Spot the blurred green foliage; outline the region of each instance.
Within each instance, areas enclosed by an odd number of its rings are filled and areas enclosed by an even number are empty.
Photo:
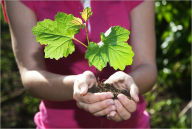
[[[151,127],[157,127],[162,128],[166,127],[171,128],[191,128],[191,114],[190,110],[184,114],[179,116],[180,112],[187,104],[191,98],[191,63],[192,59],[191,54],[191,19],[192,11],[190,6],[192,2],[188,1],[170,1],[162,0],[160,1],[156,1],[155,6],[156,4],[156,27],[157,49],[158,80],[156,84],[152,90],[145,95],[147,103],[147,109],[151,117]],[[24,91],[11,47],[11,43],[9,31],[8,27],[4,20],[3,15],[1,9],[1,61],[0,59],[1,67],[1,119],[1,127],[13,127],[17,128],[26,127],[35,127],[33,121],[33,117],[34,113],[38,111],[39,100],[30,96],[29,94]]]
[[[191,112],[189,111],[185,114],[181,116],[178,115],[181,111],[191,99],[191,46],[191,17],[192,13],[191,8],[191,1],[170,1],[162,0],[155,3],[156,7],[155,14],[156,12],[156,29],[157,51],[158,80],[152,91],[148,92],[145,96],[147,103],[147,109],[150,114],[151,118],[151,127],[159,127],[163,128],[167,127],[172,128],[191,128]]]

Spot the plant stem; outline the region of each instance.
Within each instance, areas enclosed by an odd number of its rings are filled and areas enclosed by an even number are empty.
[[[85,24],[85,28],[87,39],[88,44],[89,44],[89,40],[87,28],[87,24]]]
[[[82,42],[75,38],[72,39],[76,41],[85,47],[87,47],[85,48],[89,47]]]

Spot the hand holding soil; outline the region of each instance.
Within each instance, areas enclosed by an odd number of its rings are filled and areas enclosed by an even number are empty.
[[[113,93],[114,95],[114,103],[116,107],[116,111],[111,111],[107,116],[108,118],[113,120],[116,121],[128,120],[131,116],[131,113],[135,111],[136,109],[137,101],[138,103],[139,99],[138,95],[139,91],[131,76],[121,71],[119,71],[109,77],[104,83],[100,83],[99,86],[90,88],[88,91],[91,92],[95,93],[96,92],[107,92],[109,91]]]
[[[89,71],[87,71],[82,74],[79,75],[75,81],[74,86],[74,91],[73,98],[77,101],[77,105],[78,107],[83,109],[91,113],[95,116],[105,116],[111,112],[116,110],[113,99],[111,99],[115,96],[110,92],[94,93],[90,93],[86,91],[88,91],[88,87],[92,87],[93,85],[97,85],[96,79],[93,73]]]
[[[115,104],[117,110],[115,111],[110,112],[107,116],[108,118],[118,122],[123,120],[127,120],[131,117],[131,113],[135,111],[136,111],[137,103],[139,100],[138,94],[139,92],[138,88],[134,82],[133,78],[129,75],[121,71],[120,71],[118,72],[117,72],[111,76],[110,75],[109,79],[105,81],[105,83],[109,83],[114,85],[117,88],[121,90],[126,90],[131,93],[130,94],[131,98],[124,96],[127,94],[118,94],[117,97],[119,99],[114,100]]]
[[[115,73],[108,78],[104,83],[106,84],[110,84],[114,85],[114,87],[120,91],[120,93],[124,94],[125,95],[129,98],[131,97],[135,102],[138,102],[139,100],[138,94],[139,92],[138,88],[135,83],[132,77],[129,75],[121,71],[119,71]],[[130,96],[129,94],[130,92]]]
[[[102,84],[101,83],[97,84],[96,79],[93,73],[89,71],[87,71],[82,74],[79,75],[76,80],[74,84],[74,93],[73,97],[77,102],[77,106],[91,113],[95,116],[107,116],[111,119],[115,121],[119,121],[126,120],[130,118],[132,111],[133,113],[136,109],[136,102],[138,102],[138,91],[136,85],[131,83],[134,83],[131,77],[125,73],[123,72],[117,72],[114,74]],[[95,93],[90,93],[90,89],[95,91],[93,92]],[[130,90],[130,96],[129,94],[128,90],[129,92]],[[131,99],[133,97],[134,101]],[[101,86],[96,86],[99,85]]]

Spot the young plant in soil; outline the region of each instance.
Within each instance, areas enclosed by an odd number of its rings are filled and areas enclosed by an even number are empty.
[[[120,26],[113,26],[108,29],[105,33],[101,32],[101,40],[98,44],[94,42],[89,40],[87,28],[87,20],[91,17],[92,13],[91,8],[86,7],[81,14],[82,19],[75,17],[71,14],[68,14],[60,12],[55,16],[55,21],[48,19],[38,22],[36,26],[31,30],[36,37],[36,41],[42,45],[46,45],[44,50],[45,54],[45,58],[55,59],[57,60],[64,57],[66,58],[68,55],[74,53],[75,49],[73,41],[75,41],[83,46],[87,49],[85,54],[85,58],[88,59],[89,66],[94,66],[97,70],[102,71],[103,68],[107,66],[107,63],[116,70],[118,69],[123,71],[127,65],[131,65],[134,54],[130,45],[128,45],[127,41],[129,37],[130,32],[126,29]],[[129,92],[125,90],[120,90],[116,88],[110,84],[103,84],[102,82],[98,82],[99,86],[94,86],[87,91],[94,93],[99,92],[105,92],[109,91],[113,93],[115,97],[113,98],[115,99],[119,93],[123,93],[128,97],[130,97]],[[78,33],[79,33],[81,29],[85,29],[88,45],[80,41],[74,37]],[[95,77],[98,79],[98,76]]]

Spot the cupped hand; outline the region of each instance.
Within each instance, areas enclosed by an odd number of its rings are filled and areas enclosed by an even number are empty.
[[[131,117],[131,113],[135,111],[136,111],[137,103],[138,101],[139,103],[139,96],[138,98],[139,92],[139,90],[134,81],[132,77],[129,75],[121,71],[118,71],[109,77],[104,83],[106,83],[113,84],[116,88],[126,90],[130,92],[130,95],[132,99],[130,99],[124,95],[123,94],[119,94],[117,97],[118,99],[114,101],[116,107],[116,111],[111,111],[107,116],[108,118],[118,122],[123,120],[127,120]]]
[[[114,101],[111,99],[114,97],[112,93],[111,92],[95,93],[90,93],[88,92],[88,88],[90,88],[94,85],[97,85],[97,82],[95,77],[93,73],[89,71],[85,71],[84,73],[79,75],[75,81],[73,90],[74,88],[73,98],[77,101],[77,105],[78,107],[83,109],[91,113],[95,116],[104,116],[108,114],[112,111],[115,111],[116,109],[115,104],[114,106]]]

